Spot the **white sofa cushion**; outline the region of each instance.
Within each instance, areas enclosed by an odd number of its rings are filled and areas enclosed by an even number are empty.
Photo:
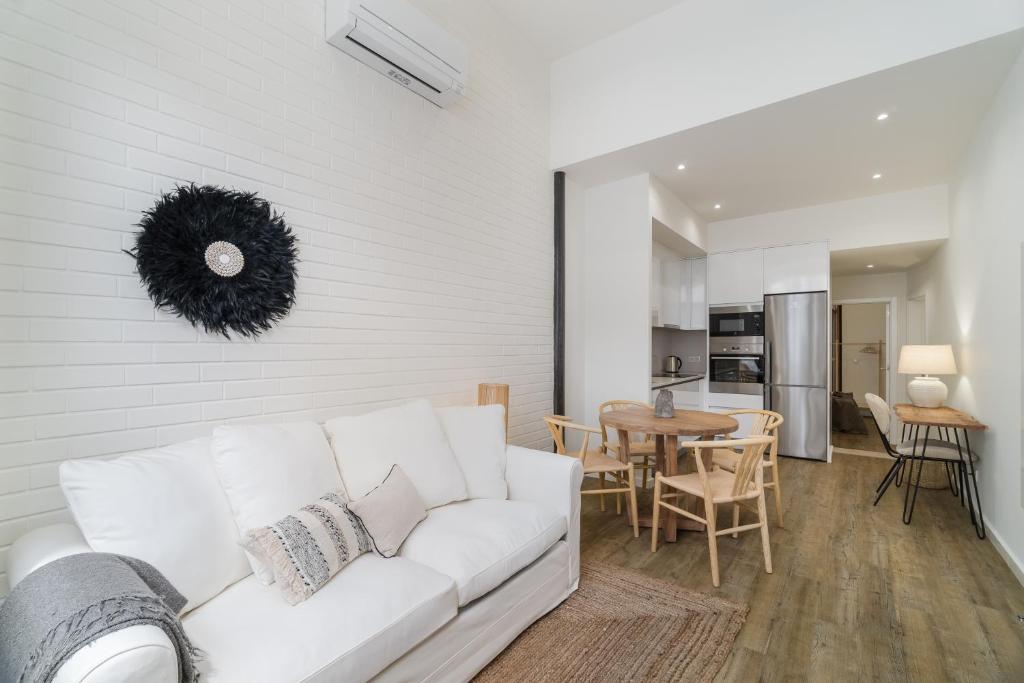
[[[274,425],[221,426],[215,429],[212,441],[212,453],[217,476],[227,496],[237,527],[234,543],[238,544],[242,535],[251,529],[269,525],[330,490],[337,490],[343,487],[330,447],[320,426],[312,421]],[[264,584],[273,583],[273,571],[253,555],[246,553],[253,570]]]
[[[460,607],[491,591],[538,557],[566,533],[566,518],[551,509],[531,502],[477,499],[451,504],[433,509],[408,537],[402,547],[399,556],[427,566],[453,578],[458,588]]]
[[[400,558],[386,559],[367,553],[354,561],[307,601],[291,607],[252,577],[238,583],[182,621],[192,643],[206,653],[206,665],[200,664],[206,683],[279,683],[285,681],[366,681],[454,617],[457,610],[457,594],[452,580],[426,567]]]
[[[416,400],[403,405],[361,415],[334,418],[325,424],[343,480],[351,498],[356,499],[365,495],[385,479],[393,466],[398,464],[413,483],[428,509],[467,498],[466,482],[435,411],[427,400]]]
[[[457,406],[439,408],[437,412],[453,452],[466,479],[468,498],[480,498],[507,499],[508,493],[505,477],[506,443],[504,406],[499,405]]]
[[[238,543],[238,533],[229,506],[211,463],[209,438],[203,438],[150,451],[138,452],[107,460],[85,459],[66,461],[59,468],[60,483],[75,521],[89,545],[95,551],[122,554],[142,559],[157,568],[188,600],[185,611],[195,608],[251,572]]]

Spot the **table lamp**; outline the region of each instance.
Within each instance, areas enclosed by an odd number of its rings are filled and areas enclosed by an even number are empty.
[[[932,408],[941,406],[947,397],[948,389],[941,380],[933,375],[948,375],[957,374],[957,369],[951,345],[904,345],[901,349],[898,365],[898,374],[916,375],[914,379],[908,383],[908,394],[911,401],[915,406]]]

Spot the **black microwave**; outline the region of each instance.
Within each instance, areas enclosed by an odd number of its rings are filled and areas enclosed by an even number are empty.
[[[709,312],[709,337],[764,337],[764,319],[763,306],[758,304],[751,305],[712,307]]]

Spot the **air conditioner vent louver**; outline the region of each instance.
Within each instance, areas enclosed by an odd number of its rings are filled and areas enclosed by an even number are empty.
[[[431,20],[404,0],[326,0],[326,39],[331,44],[396,82],[440,106],[445,106],[457,100],[465,91],[468,69],[468,52],[463,45]]]

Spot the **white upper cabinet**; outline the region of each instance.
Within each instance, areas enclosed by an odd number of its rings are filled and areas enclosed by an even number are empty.
[[[822,291],[829,289],[829,254],[827,242],[814,243],[777,247],[764,249],[763,270],[764,294],[777,294],[797,292]]]
[[[660,299],[661,293],[661,272],[662,260],[656,256],[652,256],[652,261],[650,291],[651,326],[657,326],[661,324],[661,303]]]
[[[690,269],[690,289],[689,293],[690,305],[690,318],[689,329],[706,329],[707,323],[707,259],[689,259]]]
[[[763,257],[763,249],[751,249],[709,255],[707,262],[707,297],[709,305],[736,304],[760,302],[764,296]]]
[[[659,288],[659,302],[660,324],[664,326],[683,327],[683,313],[682,298],[684,261],[666,259],[661,261],[661,280]],[[686,315],[686,322],[689,318],[689,311],[687,306]]]

